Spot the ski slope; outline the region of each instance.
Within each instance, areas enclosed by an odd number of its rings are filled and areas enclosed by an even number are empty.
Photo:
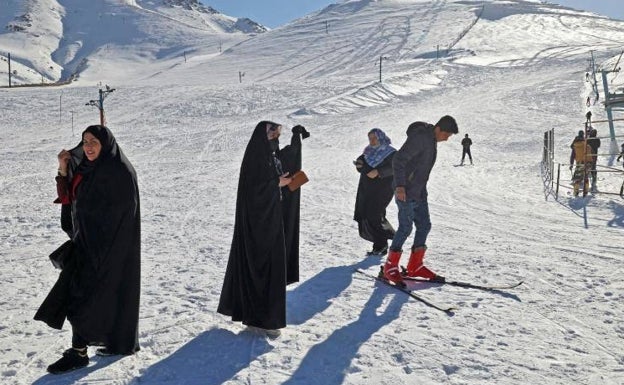
[[[341,2],[276,29],[235,44],[218,55],[205,55],[201,43],[186,62],[147,60],[137,64],[152,76],[141,77],[125,67],[140,51],[85,71],[74,84],[58,88],[0,88],[0,257],[4,262],[0,267],[0,382],[13,385],[92,384],[450,384],[624,384],[623,270],[624,201],[617,196],[599,195],[573,199],[563,188],[558,200],[545,192],[540,167],[544,131],[555,128],[556,161],[566,164],[570,142],[585,120],[585,99],[590,91],[584,77],[592,49],[598,64],[611,69],[624,44],[624,24],[589,13],[533,1],[476,1],[366,0]],[[92,348],[90,366],[62,376],[48,375],[44,369],[70,345],[71,331],[55,331],[31,318],[58,275],[46,256],[65,240],[60,227],[54,180],[58,151],[76,145],[85,126],[98,123],[98,110],[83,104],[96,97],[100,82],[116,89],[105,102],[107,123],[138,173],[142,204],[142,296],[140,316],[140,352],[130,357],[97,357]],[[268,118],[290,127],[302,123],[312,135],[303,142],[303,167],[311,181],[303,187],[301,210],[301,281],[287,288],[287,326],[276,341],[258,337],[216,312],[233,229],[238,173],[244,150],[257,122]],[[438,146],[438,157],[429,182],[429,202],[433,227],[428,239],[427,266],[454,280],[493,284],[525,281],[515,290],[491,292],[428,284],[414,284],[414,293],[441,305],[458,307],[452,316],[428,307],[400,292],[353,272],[358,268],[375,274],[383,259],[364,255],[371,246],[358,237],[357,224],[352,220],[358,177],[352,163],[367,144],[367,132],[374,127],[382,128],[398,147],[403,143],[408,125],[417,119],[434,123],[445,113],[455,116],[461,133]],[[463,134],[472,137],[474,166],[459,166]],[[606,192],[621,184],[622,174],[604,173],[597,186]],[[596,125],[606,151],[609,143],[607,125]],[[596,121],[607,117],[599,102],[590,108]],[[436,58],[437,45],[453,45],[447,56]],[[624,77],[609,75],[613,90],[623,86]],[[390,203],[388,218],[396,226],[396,205]],[[384,56],[382,78],[379,84],[379,56]],[[603,156],[598,163],[606,166],[613,159]],[[619,145],[624,130],[616,125]],[[281,143],[291,140],[287,129]]]

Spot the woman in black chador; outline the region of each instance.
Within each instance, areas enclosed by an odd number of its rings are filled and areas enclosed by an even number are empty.
[[[66,244],[63,266],[58,280],[35,315],[35,319],[46,322],[50,327],[61,329],[66,317],[70,323],[73,331],[72,347],[64,352],[62,358],[47,368],[50,373],[61,373],[88,365],[87,345],[103,346],[96,352],[100,355],[132,354],[140,349],[137,338],[138,330],[140,283],[140,215],[139,194],[135,170],[121,151],[111,131],[102,125],[90,126],[83,132],[81,144],[69,151],[63,150],[58,154],[59,172],[56,178],[58,195],[57,203],[61,203],[61,226],[71,239]]]
[[[247,146],[241,165],[237,196],[234,232],[228,263],[218,308],[218,312],[259,330],[271,337],[279,336],[279,329],[286,326],[286,285],[298,281],[298,265],[300,188],[292,192],[286,187],[290,182],[290,176],[301,168],[301,137],[306,138],[310,134],[301,126],[293,127],[291,145],[279,150],[279,137],[281,133],[281,126],[273,122],[263,121],[257,125]]]
[[[393,238],[395,231],[386,218],[386,208],[392,199],[394,192],[392,185],[393,180],[392,159],[397,150],[390,145],[391,141],[381,129],[375,128],[368,133],[369,145],[364,149],[363,153],[354,163],[360,175],[355,207],[354,220],[358,222],[358,228],[360,237],[373,243],[372,251],[368,252],[368,255],[385,255],[388,249],[387,240]]]

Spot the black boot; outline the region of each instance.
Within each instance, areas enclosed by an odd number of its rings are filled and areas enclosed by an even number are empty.
[[[117,354],[113,352],[106,347],[101,347],[103,348],[98,348],[96,351],[96,355],[101,356],[110,356],[115,355]]]
[[[73,348],[70,348],[63,353],[63,357],[54,363],[48,366],[47,371],[53,374],[58,374],[70,371],[84,367],[88,365],[89,361],[86,349],[82,350],[78,350]]]
[[[382,256],[386,255],[388,251],[388,247],[387,244],[374,244],[372,250],[368,252],[367,253],[368,256]]]

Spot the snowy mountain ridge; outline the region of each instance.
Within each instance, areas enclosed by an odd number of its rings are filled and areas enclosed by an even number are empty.
[[[441,57],[451,57],[463,63],[484,63],[487,57],[487,65],[505,65],[511,60],[521,64],[532,58],[516,57],[527,46],[535,47],[534,55],[549,54],[564,55],[576,46],[586,47],[614,28],[621,29],[622,23],[592,14],[538,1],[516,0],[508,1],[434,0],[352,0],[339,2],[272,31],[246,18],[237,19],[222,14],[196,0],[98,0],[88,3],[77,0],[7,0],[0,5],[0,23],[5,24],[5,32],[0,35],[0,52],[12,52],[15,74],[13,83],[51,82],[73,78],[89,73],[94,77],[113,73],[113,80],[122,79],[126,81],[176,68],[177,59],[188,54],[205,59],[193,63],[200,70],[219,71],[221,67],[229,72],[234,65],[255,81],[278,81],[282,78],[340,75],[351,76],[385,56],[387,66],[412,68],[420,62]],[[287,50],[288,65],[263,65],[262,60],[273,61],[266,55],[255,55],[259,51],[276,52]],[[556,48],[551,46],[547,36],[553,36],[560,41]],[[110,66],[123,61],[123,68],[114,71]],[[229,79],[231,75],[222,74],[217,79]],[[2,81],[4,68],[0,68],[0,85]],[[559,29],[566,29],[568,34],[558,34]],[[254,56],[253,65],[245,64]],[[383,8],[388,14],[378,14]],[[611,41],[613,47],[620,43]]]
[[[8,0],[0,3],[0,52],[11,52],[13,62],[14,84],[63,81],[79,75],[81,71],[97,64],[104,56],[117,55],[124,57],[130,55],[123,66],[131,70],[145,65],[145,58],[150,56],[156,60],[180,54],[187,49],[200,50],[207,47],[213,51],[216,43],[227,46],[248,38],[253,34],[266,32],[266,28],[246,18],[239,19],[225,15],[194,0],[162,0],[154,1],[132,0],[96,0],[87,2],[76,0]]]

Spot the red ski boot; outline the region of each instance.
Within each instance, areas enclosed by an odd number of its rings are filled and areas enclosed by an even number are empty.
[[[390,249],[387,260],[384,266],[384,275],[387,280],[401,286],[405,285],[404,284],[401,273],[399,267],[399,261],[401,257],[402,250],[397,251]]]
[[[444,277],[438,275],[433,272],[429,269],[423,264],[424,256],[426,250],[426,246],[419,246],[417,247],[413,247],[411,252],[409,261],[407,267],[406,275],[410,277],[420,277],[434,281],[439,282],[444,282]]]

